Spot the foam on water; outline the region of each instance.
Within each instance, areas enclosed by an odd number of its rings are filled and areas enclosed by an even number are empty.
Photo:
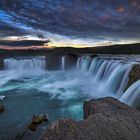
[[[0,100],[2,100],[7,96],[2,95],[0,95]]]
[[[83,101],[92,98],[98,98],[102,97],[111,96],[117,98],[126,103],[133,106],[138,105],[139,101],[137,97],[139,97],[140,85],[139,81],[136,83],[125,92],[124,91],[126,87],[128,79],[128,75],[130,70],[132,66],[132,63],[128,63],[121,60],[110,59],[97,57],[93,58],[89,56],[78,57],[76,68],[73,70],[65,71],[65,57],[62,57],[61,62],[61,71],[45,71],[45,59],[41,57],[18,59],[5,59],[5,71],[0,71],[0,99],[3,95],[7,97],[6,99],[1,101],[6,107],[7,111],[2,114],[0,121],[0,133],[7,137],[15,133],[17,129],[29,122],[33,114],[48,113],[52,121],[61,117],[70,117],[77,120],[82,119],[82,109]]]

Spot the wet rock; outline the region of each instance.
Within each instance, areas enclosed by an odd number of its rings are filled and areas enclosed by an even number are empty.
[[[71,69],[75,67],[77,62],[77,56],[74,54],[68,53],[70,54],[66,54],[65,57],[65,69],[67,70]]]
[[[43,123],[44,122],[48,122],[49,121],[47,115],[35,115],[32,117],[32,121],[28,126],[28,128],[33,131],[35,131],[38,125]]]
[[[0,113],[3,112],[4,112],[5,108],[3,105],[0,105]]]
[[[0,58],[0,70],[4,70],[4,59],[2,58]]]
[[[140,79],[140,64],[134,64],[131,69],[129,73],[129,78],[128,83],[126,89],[128,88],[134,83],[138,80]]]
[[[55,53],[51,54],[47,54],[45,57],[46,69],[49,70],[61,70],[61,64],[62,58],[61,54],[58,54]]]
[[[77,122],[73,120],[69,119],[62,119],[51,124],[49,126],[41,138],[41,140],[139,140],[140,138],[140,132],[139,134],[140,128],[140,112],[124,104],[113,98],[103,98],[101,99],[86,101],[83,108],[84,110],[84,118],[85,120]]]

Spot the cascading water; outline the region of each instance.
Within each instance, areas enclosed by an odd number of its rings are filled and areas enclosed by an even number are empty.
[[[140,104],[140,80],[137,81],[127,89],[121,97],[120,100],[121,101],[131,106],[136,107]]]
[[[61,63],[61,70],[63,70],[64,72],[65,68],[65,56],[62,56],[61,60],[62,58]]]
[[[104,92],[109,92],[105,94],[107,95],[106,96],[110,95],[110,93],[118,98],[122,95],[127,84],[128,79],[128,75],[132,65],[131,64],[123,63],[123,61],[121,60],[111,60],[103,58],[96,57],[94,58],[87,56],[85,57],[80,57],[77,62],[77,68],[80,68],[81,70],[87,72],[85,73],[90,73],[93,77],[93,79],[94,83],[98,83],[102,84],[100,86]],[[99,86],[98,84],[97,86]]]
[[[4,62],[4,69],[8,71],[15,71],[27,73],[26,72],[32,73],[36,72],[38,73],[44,71],[45,71],[45,61],[44,57],[34,57],[32,58],[23,58],[13,59],[15,58],[5,59]]]
[[[82,118],[82,107],[83,103],[86,99],[103,97],[110,96],[117,98],[121,101],[132,106],[136,106],[139,104],[140,88],[140,81],[133,84],[128,90],[124,92],[126,88],[128,80],[128,76],[130,69],[131,71],[132,64],[130,61],[118,60],[99,57],[84,56],[77,59],[77,63],[76,68],[66,71],[67,64],[65,67],[66,59],[67,58],[63,56],[56,60],[59,65],[59,71],[50,71],[45,69],[45,57],[18,58],[16,59],[12,58],[4,60],[5,67],[5,71],[0,71],[0,100],[4,106],[5,105],[7,110],[2,115],[0,121],[0,133],[4,138],[2,139],[10,139],[12,134],[17,134],[17,130],[22,127],[27,126],[27,124],[31,119],[33,114],[47,113],[51,121],[58,119],[62,117],[69,117],[78,120]],[[30,138],[36,140],[40,137],[37,137],[38,133],[36,133],[34,138]],[[44,131],[44,126],[42,126],[42,131]]]

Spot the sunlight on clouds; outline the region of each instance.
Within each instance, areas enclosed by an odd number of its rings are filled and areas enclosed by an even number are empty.
[[[118,44],[126,44],[139,43],[139,39],[121,39],[116,37],[114,40],[114,38],[106,37],[99,37],[99,35],[96,39],[94,38],[79,38],[69,37],[57,34],[53,34],[49,32],[45,32],[39,31],[39,33],[42,33],[43,37],[43,38],[38,37],[34,32],[33,35],[21,36],[22,37],[16,36],[12,36],[8,37],[0,38],[0,40],[9,40],[13,41],[28,40],[44,40],[44,41],[49,39],[51,41],[48,43],[46,43],[42,46],[29,46],[25,48],[46,48],[63,47],[71,47],[80,48],[91,47],[104,46],[108,46]],[[18,49],[17,46],[16,49]]]

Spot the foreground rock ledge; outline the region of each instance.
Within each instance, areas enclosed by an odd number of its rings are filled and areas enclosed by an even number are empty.
[[[74,121],[70,119],[62,119],[58,121],[52,123],[45,132],[41,138],[41,140],[140,140],[140,112],[122,103],[115,99],[109,97],[107,98],[99,99],[95,100],[91,100],[84,103],[84,118],[85,120],[78,122]]]

